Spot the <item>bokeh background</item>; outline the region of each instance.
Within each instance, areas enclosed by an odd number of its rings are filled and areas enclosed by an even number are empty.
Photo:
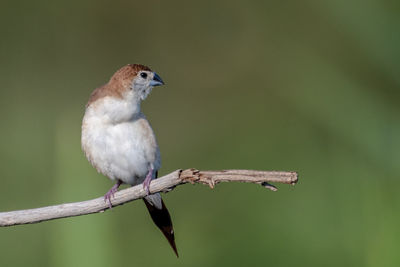
[[[105,83],[116,70],[127,63],[144,63],[159,73],[167,85],[155,89],[142,106],[156,132],[163,157],[162,175],[179,168],[224,169],[295,170],[301,175],[297,186],[279,185],[279,192],[272,192],[251,184],[221,184],[213,190],[201,185],[185,185],[164,196],[173,218],[180,256],[177,260],[165,239],[152,223],[142,202],[138,201],[99,214],[0,229],[0,266],[244,266],[400,266],[400,192],[400,152],[400,74],[400,2],[395,0],[345,1],[120,1],[0,1],[0,178],[0,211],[8,211],[90,199],[103,195],[113,184],[95,171],[84,157],[80,147],[80,127],[85,105],[92,90]]]

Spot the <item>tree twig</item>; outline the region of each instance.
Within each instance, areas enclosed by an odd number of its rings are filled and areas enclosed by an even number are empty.
[[[270,182],[289,184],[293,185],[298,181],[297,172],[267,171],[241,170],[205,171],[200,171],[193,169],[186,170],[178,170],[152,181],[150,187],[150,193],[165,192],[169,192],[176,186],[187,183],[200,183],[208,185],[212,188],[217,184],[221,182],[229,182],[233,181],[253,183],[259,184],[276,192],[276,187],[270,184]],[[109,209],[109,204],[105,202],[103,196],[92,200],[80,202],[69,203],[32,209],[6,212],[0,212],[0,226],[9,226],[34,223],[61,218],[77,216],[101,212]],[[142,185],[138,185],[117,192],[112,200],[112,206],[117,206],[135,200],[142,198],[147,195]]]

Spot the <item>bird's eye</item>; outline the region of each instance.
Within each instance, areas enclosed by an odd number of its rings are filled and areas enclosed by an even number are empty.
[[[140,74],[141,77],[145,79],[146,77],[147,79],[147,73],[143,72]]]

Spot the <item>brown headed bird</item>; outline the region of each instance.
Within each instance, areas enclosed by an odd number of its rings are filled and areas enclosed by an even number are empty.
[[[112,204],[111,199],[121,184],[137,185],[142,183],[148,194],[143,200],[154,222],[167,239],[177,256],[178,254],[175,243],[172,222],[168,211],[159,193],[149,195],[149,188],[151,180],[157,178],[157,172],[161,165],[160,153],[154,133],[147,119],[141,111],[141,103],[149,94],[153,87],[165,84],[160,77],[148,67],[137,64],[130,64],[121,68],[113,75],[108,83],[94,90],[87,104],[82,125],[82,148],[88,160],[98,171],[117,183],[105,194],[105,200],[109,202],[111,208]]]

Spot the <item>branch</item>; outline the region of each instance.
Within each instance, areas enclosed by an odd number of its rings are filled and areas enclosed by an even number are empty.
[[[150,193],[164,192],[168,192],[178,185],[189,183],[200,183],[208,185],[212,188],[220,182],[229,182],[233,181],[253,183],[259,184],[275,192],[278,188],[268,183],[274,182],[294,185],[298,180],[296,172],[268,171],[240,170],[206,171],[200,171],[193,169],[178,170],[152,181],[150,188]],[[109,204],[104,201],[104,196],[98,198],[81,202],[69,203],[39,208],[6,212],[0,212],[0,226],[9,226],[34,223],[61,218],[77,216],[95,213],[103,212],[109,208]],[[116,206],[145,197],[146,193],[141,184],[117,192],[112,200],[112,206]]]

